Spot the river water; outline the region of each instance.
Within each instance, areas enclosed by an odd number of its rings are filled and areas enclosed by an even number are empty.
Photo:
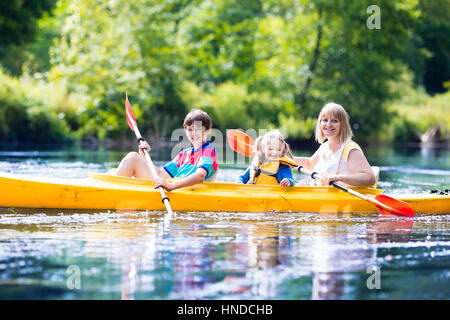
[[[0,208],[0,299],[296,299],[450,299],[450,207],[448,214],[420,214],[412,219],[372,214],[254,213],[200,212],[178,213],[173,220],[165,219],[164,212],[140,211],[45,210],[40,209]],[[450,189],[450,150],[411,148],[370,148],[365,151],[370,163],[381,167],[379,187],[390,193],[426,193],[433,189]],[[104,172],[117,165],[126,150],[85,150],[78,148],[55,150],[17,150],[5,148],[0,151],[0,171],[63,178],[86,178],[88,172]],[[246,163],[234,164],[229,162],[221,166],[217,181],[234,181],[246,167]],[[160,165],[169,159],[167,150],[151,153],[155,163]],[[309,155],[309,151],[296,150],[295,155]]]

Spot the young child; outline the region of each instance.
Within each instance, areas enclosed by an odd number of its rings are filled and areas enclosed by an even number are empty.
[[[281,186],[294,186],[295,182],[292,174],[291,167],[295,167],[297,166],[293,158],[293,156],[288,145],[281,134],[278,130],[272,130],[260,137],[255,141],[257,154],[254,158],[251,165],[247,169],[238,179],[237,183],[264,184],[278,184]]]
[[[183,187],[214,180],[218,167],[218,162],[215,148],[207,141],[207,137],[212,127],[211,120],[207,113],[198,109],[192,109],[186,116],[184,120],[183,127],[192,147],[183,150],[170,162],[161,168],[155,167],[157,173],[159,178],[154,181],[155,188],[163,187],[165,190],[170,191]],[[151,150],[150,145],[145,141],[139,148],[139,154],[135,152],[131,152],[124,157],[116,170],[112,173],[119,176],[154,179],[150,169],[144,157],[143,149]],[[171,180],[165,180],[172,178]]]

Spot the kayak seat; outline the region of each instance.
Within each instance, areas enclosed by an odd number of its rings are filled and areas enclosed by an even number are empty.
[[[375,177],[375,181],[374,185],[370,186],[373,188],[376,188],[377,186],[378,181],[379,177],[380,168],[377,166],[371,166],[372,169],[374,173]]]

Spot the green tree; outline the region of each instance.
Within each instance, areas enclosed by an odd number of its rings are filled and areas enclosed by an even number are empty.
[[[381,29],[369,29],[366,24],[369,15],[366,10],[372,2],[351,0],[343,2],[321,0],[314,2],[310,9],[317,14],[318,20],[315,35],[316,39],[308,67],[302,90],[297,93],[301,115],[312,117],[316,117],[320,108],[328,101],[334,101],[343,105],[349,112],[355,133],[359,139],[369,140],[381,127],[383,123],[390,119],[384,103],[398,94],[389,90],[389,82],[396,79],[399,75],[402,62],[396,58],[407,45],[412,24],[414,20],[414,5],[407,1],[379,1],[378,5],[381,10]]]
[[[425,1],[419,0],[417,5],[419,15],[414,24],[412,37],[407,49],[401,56],[408,66],[415,74],[415,86],[425,86],[427,92],[432,94],[442,92],[449,89],[445,87],[445,82],[450,80],[450,40],[448,36],[450,32],[450,2],[446,0]]]
[[[136,113],[147,121],[142,125],[143,131],[163,137],[179,125],[187,109],[195,106],[207,109],[215,116],[217,127],[224,128],[231,125],[281,127],[294,138],[310,138],[314,120],[325,102],[334,101],[343,105],[349,112],[358,138],[370,139],[390,118],[384,103],[396,95],[389,84],[400,76],[402,64],[401,54],[408,46],[413,24],[417,18],[418,2],[407,0],[381,0],[377,3],[381,10],[381,30],[368,30],[366,23],[369,16],[366,10],[371,1],[297,0],[268,1],[208,0],[195,1],[181,0],[164,1],[150,0],[105,2],[90,0],[79,1],[61,0],[67,2],[67,11],[58,14],[63,21],[61,37],[53,49],[53,62],[49,80],[65,82],[69,91],[86,96],[86,103],[80,106],[79,113],[82,134],[102,138],[108,136],[117,137],[127,130],[123,117],[123,97],[127,90]],[[290,128],[296,124],[301,128]]]
[[[450,81],[450,39],[448,35],[450,34],[450,2],[446,0],[426,1],[420,0],[421,17],[416,25],[415,30],[423,40],[423,45],[431,54],[426,57],[425,66],[425,72],[423,78],[423,82],[428,92],[433,94],[446,91],[449,87],[445,88],[444,83]]]
[[[157,136],[165,136],[172,129],[180,126],[180,122],[186,111],[184,106],[177,96],[177,87],[182,78],[174,35],[177,29],[177,22],[184,6],[191,2],[173,1],[164,2],[153,0],[102,2],[90,0],[73,2],[68,6],[68,14],[65,18],[61,37],[53,51],[54,64],[50,73],[51,81],[65,81],[70,91],[84,94],[92,98],[80,110],[80,119],[83,135],[103,138],[107,136],[116,137],[124,133],[127,127],[123,113],[124,94],[127,90],[136,113],[146,120],[141,126],[143,133],[149,132]]]
[[[9,1],[0,1],[0,61],[7,70],[16,75],[21,74],[22,70],[22,66],[26,58],[26,45],[34,41],[38,32],[37,21],[43,14],[53,8],[57,0],[13,0]]]
[[[36,81],[27,77],[19,79],[10,76],[0,71],[0,141],[8,143],[57,143],[70,141],[73,137],[70,131],[68,121],[71,102],[66,94],[53,85],[48,85],[40,81]]]

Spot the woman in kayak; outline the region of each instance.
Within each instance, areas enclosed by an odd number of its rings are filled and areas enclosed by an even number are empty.
[[[266,184],[278,184],[281,186],[294,186],[295,182],[292,174],[291,167],[295,167],[296,165],[289,147],[281,134],[278,130],[272,130],[260,137],[255,141],[256,149],[256,155],[253,160],[251,165],[247,169],[238,179],[237,183]]]
[[[334,181],[341,182],[348,185],[359,187],[366,187],[373,186],[376,182],[376,177],[361,149],[356,143],[351,140],[353,134],[349,124],[349,118],[347,113],[343,107],[335,103],[328,103],[322,109],[317,120],[315,132],[315,138],[321,145],[311,158],[295,157],[294,159],[298,165],[302,166],[311,171],[316,172],[322,178],[319,182],[308,178],[300,184],[319,185],[328,186],[330,182]]]
[[[215,147],[206,140],[212,126],[210,116],[204,111],[198,109],[194,109],[185,116],[183,127],[192,147],[183,150],[170,162],[161,168],[154,167],[159,177],[154,182],[155,188],[163,187],[166,191],[171,191],[179,188],[213,180],[218,169],[218,164]],[[122,176],[139,178],[154,179],[146,161],[144,156],[143,149],[147,149],[150,153],[151,148],[146,140],[139,147],[139,154],[136,152],[130,152],[121,161],[117,169],[110,173],[118,176]],[[165,180],[172,178],[172,180]]]

